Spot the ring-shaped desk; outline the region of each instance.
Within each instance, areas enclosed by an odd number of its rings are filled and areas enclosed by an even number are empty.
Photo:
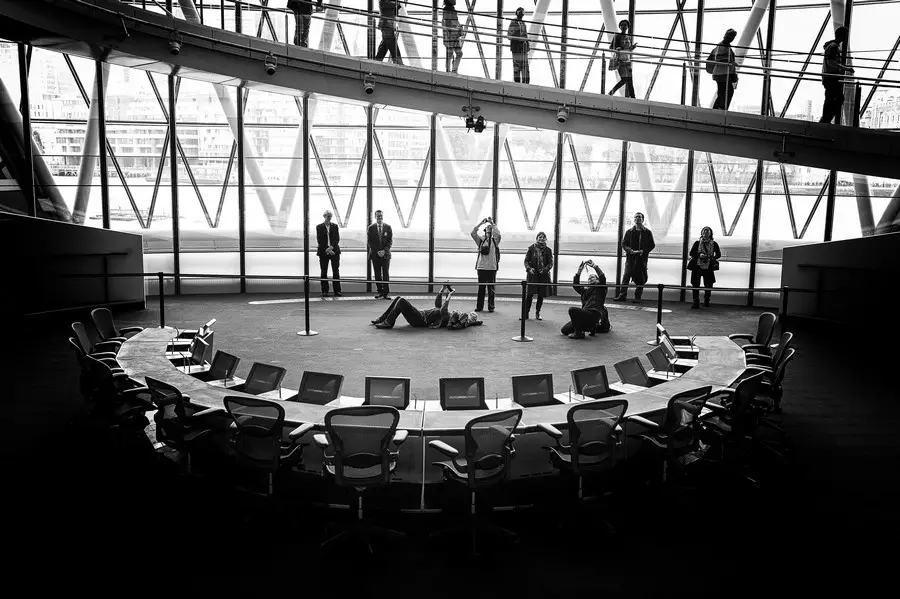
[[[660,421],[670,398],[680,392],[708,385],[712,386],[713,392],[729,386],[742,375],[746,367],[745,352],[726,336],[695,337],[693,346],[698,350],[697,365],[677,378],[620,397],[628,401],[627,415],[640,415],[651,420]],[[438,402],[436,398],[418,402],[400,413],[398,428],[406,430],[420,441],[404,443],[395,476],[395,482],[423,485],[419,508],[425,509],[424,484],[441,482],[439,469],[428,466],[443,457],[426,444],[430,438],[456,438],[461,441],[466,424],[470,420],[482,414],[483,410],[439,411]],[[192,403],[207,408],[224,408],[224,397],[233,395],[248,396],[243,393],[201,381],[175,366],[166,355],[167,347],[176,334],[173,328],[153,328],[144,330],[123,343],[116,358],[128,375],[139,380],[149,376],[172,385],[191,398]],[[513,463],[512,478],[525,477],[554,472],[542,447],[551,441],[538,427],[538,423],[548,423],[562,430],[567,429],[567,414],[570,404],[588,399],[563,392],[554,396],[561,404],[523,408],[522,420],[516,430],[517,459]],[[318,405],[280,400],[285,412],[285,426],[290,428],[311,423],[314,431],[323,431],[325,416],[331,409],[362,404],[363,398],[343,396],[328,404]],[[503,409],[519,406],[507,398],[488,402],[488,406]],[[316,455],[302,461],[311,470],[315,470]],[[544,459],[521,459],[540,451]]]

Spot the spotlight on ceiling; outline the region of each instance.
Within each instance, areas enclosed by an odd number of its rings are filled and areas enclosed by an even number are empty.
[[[476,119],[475,114],[481,111],[480,106],[474,106],[468,105],[462,107],[462,111],[465,115],[465,122],[467,129],[472,129],[477,133],[484,131],[485,124],[484,117],[479,115]]]
[[[367,95],[373,94],[375,89],[375,77],[370,73],[364,77],[364,90]]]
[[[479,115],[475,121],[474,130],[476,133],[480,133],[484,131],[485,127],[485,120],[483,116]]]
[[[557,114],[557,121],[561,124],[566,123],[569,116],[569,109],[564,105],[559,107]]]
[[[168,42],[169,50],[171,55],[175,56],[179,55],[181,50],[182,44],[182,39],[177,31],[173,31],[170,37]]]
[[[277,60],[275,56],[269,51],[265,59],[265,71],[267,75],[271,76],[275,73],[277,65]]]

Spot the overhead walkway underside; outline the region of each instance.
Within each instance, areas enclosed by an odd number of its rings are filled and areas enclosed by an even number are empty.
[[[284,94],[316,93],[361,102],[463,117],[462,106],[477,104],[488,121],[616,139],[891,178],[900,177],[900,134],[623,98],[455,75],[349,57],[267,41],[140,10],[111,0],[62,1],[44,0],[17,1],[0,0],[0,10],[6,17],[0,35],[47,49],[103,60],[118,65],[226,85],[241,86]],[[183,43],[179,56],[169,54],[169,39],[176,27]],[[265,73],[264,58],[270,51],[277,59],[277,70],[271,77]],[[366,95],[363,80],[369,72],[375,79],[375,93]],[[570,109],[567,123],[557,122],[557,109],[564,104]]]

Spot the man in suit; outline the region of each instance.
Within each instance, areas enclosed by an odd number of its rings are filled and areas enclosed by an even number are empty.
[[[327,297],[329,292],[329,285],[327,279],[329,262],[331,265],[334,282],[334,295],[338,297],[342,296],[339,278],[340,250],[340,236],[338,226],[331,222],[333,214],[327,210],[323,213],[324,221],[316,226],[317,244],[317,254],[320,263],[321,291],[323,297]]]
[[[392,245],[392,230],[390,225],[383,223],[383,214],[381,210],[376,210],[374,214],[376,222],[369,226],[367,233],[367,239],[369,251],[369,258],[372,263],[377,290],[375,298],[391,299],[389,295],[389,270],[391,255],[390,249]]]

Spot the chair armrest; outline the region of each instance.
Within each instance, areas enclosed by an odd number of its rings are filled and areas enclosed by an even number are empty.
[[[393,444],[398,447],[407,440],[409,433],[407,430],[402,429],[396,430],[392,440]]]
[[[453,447],[442,441],[438,440],[429,441],[429,446],[435,449],[446,456],[451,458],[455,458],[459,456],[459,451]]]
[[[216,413],[223,413],[226,411],[222,408],[209,408],[196,412],[186,417],[189,419],[202,418],[209,415]]]
[[[705,407],[710,409],[710,411],[718,413],[723,413],[728,412],[728,409],[721,405],[708,401],[707,400]]]
[[[120,364],[119,364],[115,358],[105,357],[103,358],[98,358],[99,361],[103,363],[112,368],[121,368]]]
[[[313,437],[313,441],[320,449],[325,450],[329,446],[329,442],[328,438],[326,434],[315,434]]]
[[[556,440],[560,440],[563,436],[562,432],[555,427],[551,424],[547,423],[538,423],[537,426],[539,429]]]
[[[745,353],[745,360],[749,361],[762,362],[771,364],[773,360],[772,356],[751,352]]]
[[[771,374],[775,371],[771,366],[769,366],[758,364],[751,364],[746,366],[746,370],[751,370],[755,372],[761,372]]]
[[[121,347],[122,343],[117,341],[108,340],[98,342],[93,346],[97,349],[104,352],[109,351],[115,353]]]
[[[127,339],[127,338],[122,336],[118,336],[116,337],[112,337],[104,339],[103,342],[116,342],[120,344],[124,343]]]
[[[735,333],[737,334],[732,334],[728,335],[729,339],[734,341],[740,339],[745,339],[752,342],[753,336],[752,334],[739,333]]]
[[[293,441],[301,437],[314,427],[314,423],[303,423],[291,431],[288,435],[289,439]],[[327,444],[327,438],[326,441]]]
[[[633,422],[652,429],[656,429],[660,427],[660,424],[635,414],[636,415],[630,415],[623,418],[623,422],[629,423]]]
[[[746,350],[753,350],[759,352],[756,350],[770,351],[770,346],[763,344],[749,343],[751,344],[746,344],[742,345],[742,349]]]
[[[101,352],[95,352],[90,355],[90,357],[100,360],[111,360],[115,361],[116,357],[116,353],[109,351],[105,351]]]
[[[136,333],[140,332],[144,330],[143,327],[137,326],[133,326],[131,327],[120,327],[119,330],[120,333]]]

